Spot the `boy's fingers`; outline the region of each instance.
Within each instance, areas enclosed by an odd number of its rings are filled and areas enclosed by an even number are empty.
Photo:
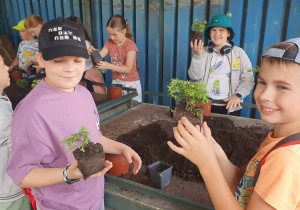
[[[178,127],[179,131],[182,136],[186,141],[191,139],[191,137],[195,137],[194,138],[201,136],[200,137],[202,136],[201,132],[194,127],[196,126],[194,126],[189,122],[187,118],[183,117],[181,121],[181,123],[178,123]],[[182,127],[184,126],[186,131],[184,132],[182,132]]]
[[[174,136],[177,142],[183,147],[187,145],[187,143],[185,139],[183,138],[182,137],[179,133],[177,128],[176,127],[174,128],[173,129]]]
[[[201,129],[199,125],[195,125],[195,127],[199,132],[200,130]]]
[[[191,41],[190,43],[190,47],[193,48],[194,46],[193,47],[193,42]]]
[[[203,133],[206,138],[210,138],[211,136],[211,131],[206,122],[203,122],[202,127],[203,125]]]
[[[142,163],[142,162],[139,156],[138,156],[134,158],[133,161],[134,166],[133,171],[134,174],[137,174],[141,167]]]
[[[170,148],[175,152],[183,156],[185,156],[184,153],[184,149],[176,146],[170,141],[167,142],[167,143]]]

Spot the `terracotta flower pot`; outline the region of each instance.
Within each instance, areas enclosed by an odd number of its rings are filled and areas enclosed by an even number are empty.
[[[195,106],[198,107],[203,106],[204,108],[204,116],[210,116],[211,112],[211,109],[212,101],[211,101],[207,103],[199,103]]]
[[[17,82],[17,80],[22,79],[22,71],[20,70],[12,70],[11,73],[11,77],[13,82]]]
[[[109,96],[111,100],[118,98],[122,96],[122,89],[123,85],[119,84],[111,84],[108,88],[109,92]]]
[[[114,154],[106,153],[105,155],[105,159],[111,162],[112,162],[113,166],[107,173],[115,176],[119,176],[123,174],[126,174],[129,170],[129,163],[123,155]]]

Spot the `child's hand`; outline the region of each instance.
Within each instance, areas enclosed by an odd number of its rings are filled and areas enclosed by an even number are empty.
[[[95,67],[96,69],[100,70],[104,70],[109,69],[109,63],[105,61],[99,61]]]
[[[91,45],[88,50],[88,53],[89,55],[93,52],[97,50],[98,49],[96,49]]]
[[[71,164],[70,165],[67,171],[67,173],[68,177],[72,180],[75,179],[79,179],[83,178],[83,176],[78,167],[78,161],[76,160]],[[97,173],[90,176],[90,178],[94,178],[99,177],[105,174],[108,170],[112,168],[112,163],[106,160],[105,163],[105,168],[101,171]]]
[[[237,97],[237,96],[233,96],[231,97],[222,101],[227,102],[228,102],[226,108],[227,109],[231,110],[233,107],[235,110],[236,106],[239,106],[241,109],[241,105],[240,102],[241,102],[240,98]]]
[[[217,161],[216,156],[214,149],[214,141],[211,135],[210,130],[205,122],[203,124],[203,134],[187,120],[188,119],[184,117],[178,121],[178,126],[173,129],[174,133],[175,140],[183,147],[176,147],[173,143],[169,141],[167,142],[170,148],[174,151],[184,156],[196,165],[197,165],[200,170],[205,167],[209,166],[209,162],[213,160]]]
[[[190,45],[190,46],[196,56],[202,56],[203,50],[203,44],[205,43],[200,40],[198,44],[197,41],[197,39],[195,39],[194,44],[191,40]]]
[[[13,71],[11,70],[15,67],[12,65],[11,64],[8,68],[8,72]]]
[[[126,158],[129,163],[133,163],[134,164],[133,173],[136,174],[137,174],[141,167],[142,163],[140,156],[132,149],[129,147],[125,145],[124,146],[122,149],[122,153],[125,158]]]

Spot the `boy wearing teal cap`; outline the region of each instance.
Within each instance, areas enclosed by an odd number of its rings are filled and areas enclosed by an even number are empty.
[[[204,31],[204,37],[212,41],[205,48],[202,41],[191,42],[190,45],[194,53],[188,73],[191,79],[200,81],[207,84],[207,92],[210,98],[227,102],[227,104],[212,104],[212,112],[239,116],[241,111],[241,106],[240,104],[243,100],[250,92],[254,85],[253,73],[247,71],[252,68],[252,66],[250,61],[243,49],[235,46],[232,40],[235,34],[230,20],[231,14],[227,13],[226,15],[221,14],[213,16],[209,24]]]
[[[11,27],[14,29],[20,31],[20,35],[22,39],[22,40],[19,45],[16,57],[12,63],[9,67],[9,71],[13,70],[12,69],[18,65],[20,69],[25,70],[26,73],[31,73],[28,69],[28,67],[30,63],[31,62],[29,61],[36,60],[36,53],[38,50],[38,41],[32,35],[30,31],[26,30],[24,24],[25,20],[21,20],[18,24],[17,26]],[[40,72],[35,72],[38,73]]]

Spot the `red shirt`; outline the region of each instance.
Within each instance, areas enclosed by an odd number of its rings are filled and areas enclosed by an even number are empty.
[[[106,42],[105,46],[108,51],[111,58],[111,63],[115,65],[125,65],[126,63],[126,59],[127,53],[135,50],[137,55],[138,51],[136,44],[132,41],[129,39],[127,37],[125,42],[121,47],[116,44],[110,39]],[[128,74],[116,72],[113,71],[113,79],[115,80],[117,79],[128,82],[140,80],[139,76],[137,72],[136,59],[135,59],[133,67],[130,73]]]

